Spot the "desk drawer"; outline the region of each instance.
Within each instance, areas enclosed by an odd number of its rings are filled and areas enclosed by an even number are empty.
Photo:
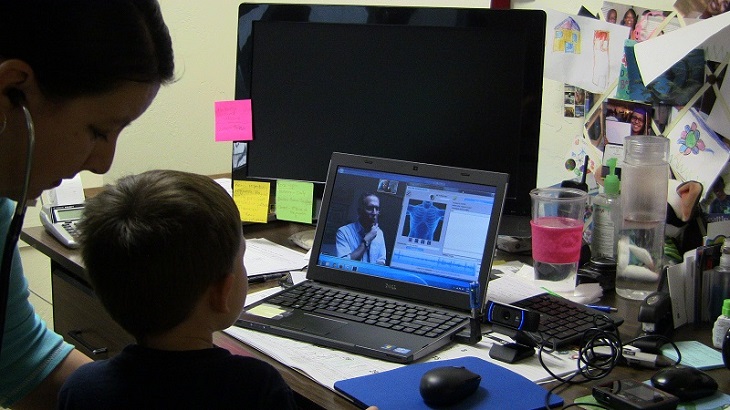
[[[88,286],[70,276],[62,269],[57,268],[52,271],[54,330],[63,336],[65,340],[93,359],[105,359],[118,353],[127,345],[134,342],[134,339],[112,320]]]

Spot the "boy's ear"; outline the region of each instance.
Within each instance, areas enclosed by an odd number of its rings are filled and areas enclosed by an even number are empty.
[[[229,305],[230,296],[234,288],[235,277],[231,274],[227,274],[225,277],[216,282],[211,286],[210,299],[211,308],[216,312],[222,313],[226,313],[230,312],[231,308]]]

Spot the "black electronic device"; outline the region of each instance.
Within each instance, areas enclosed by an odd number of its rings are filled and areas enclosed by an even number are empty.
[[[534,354],[535,350],[531,345],[520,343],[528,337],[521,332],[533,332],[538,330],[540,322],[540,317],[539,313],[515,306],[488,301],[486,306],[485,321],[492,323],[495,329],[512,337],[516,341],[511,343],[496,343],[491,346],[489,352],[490,357],[497,360],[508,363],[514,363],[530,357]]]
[[[653,386],[661,390],[676,396],[682,401],[691,401],[712,395],[718,390],[718,383],[708,374],[697,368],[686,366],[673,366],[659,370],[650,379]]]
[[[630,379],[625,379],[609,382],[593,387],[592,392],[593,397],[600,403],[605,404],[616,410],[669,410],[676,409],[679,402],[679,398],[649,385]]]
[[[509,173],[510,179],[499,234],[529,238],[530,190],[536,186],[545,45],[546,14],[539,10],[502,10],[482,8],[365,6],[349,5],[243,3],[239,7],[235,99],[252,99],[253,141],[234,143],[234,158],[242,160],[233,166],[232,178],[286,179],[315,182],[315,196],[320,195],[330,156],[335,151]]]
[[[427,405],[436,407],[453,405],[463,400],[474,393],[479,387],[481,380],[481,376],[462,366],[443,366],[434,368],[424,373],[420,381],[419,387],[419,391],[424,400]]]
[[[540,323],[540,314],[536,312],[515,306],[488,301],[485,316],[485,321],[495,324],[504,326],[516,330],[532,332],[537,331]]]
[[[659,291],[648,295],[640,305],[638,316],[638,320],[641,324],[642,330],[645,335],[656,335],[668,337],[672,334],[674,329],[672,312],[671,299],[668,291]],[[663,338],[643,338],[638,340],[633,344],[645,352],[657,354],[660,353],[661,346],[665,343]]]
[[[590,329],[614,329],[623,323],[624,319],[614,314],[605,313],[562,297],[545,293],[532,296],[513,303],[514,305],[540,314],[540,324],[537,332],[529,332],[533,340],[541,340],[541,343],[555,349],[575,345],[580,343],[586,331]]]

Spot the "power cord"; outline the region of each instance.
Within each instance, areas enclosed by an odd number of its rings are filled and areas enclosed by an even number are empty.
[[[545,343],[541,334],[537,337],[531,337],[538,347],[538,361],[545,371],[559,383],[547,392],[545,398],[545,408],[550,409],[549,402],[551,397],[560,388],[584,383],[605,378],[618,365],[624,361],[623,352],[625,346],[629,346],[638,341],[649,339],[658,339],[671,345],[678,355],[674,365],[678,365],[681,361],[681,353],[676,344],[667,337],[662,335],[644,335],[631,339],[625,343],[622,343],[617,327],[613,325],[611,318],[605,315],[594,315],[594,327],[586,330],[582,336],[579,347],[577,357],[576,370],[565,377],[560,377],[551,370],[543,359],[543,353],[551,353],[555,351]],[[602,409],[611,409],[600,404],[573,403],[563,408],[583,406],[591,406]],[[612,324],[606,329],[601,329],[599,325],[603,323]],[[579,380],[574,380],[577,376],[581,376]],[[600,347],[600,352],[596,351]]]
[[[17,204],[6,236],[4,248],[2,252],[2,263],[0,263],[0,356],[2,352],[3,340],[7,311],[7,306],[9,294],[9,287],[14,251],[20,235],[27,206],[27,200],[32,162],[35,140],[34,123],[31,115],[25,104],[22,103],[22,94],[18,95],[16,91],[13,97],[20,105],[25,117],[28,134],[27,141],[27,148],[26,163],[24,175],[24,181],[22,193]]]

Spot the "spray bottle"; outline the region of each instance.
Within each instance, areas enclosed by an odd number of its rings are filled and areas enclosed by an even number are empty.
[[[596,195],[593,201],[593,231],[591,239],[591,254],[593,259],[606,258],[616,261],[616,254],[619,229],[621,225],[620,198],[620,182],[618,177],[615,173],[617,162],[617,158],[610,158],[607,162],[611,173],[604,178],[604,192]]]

